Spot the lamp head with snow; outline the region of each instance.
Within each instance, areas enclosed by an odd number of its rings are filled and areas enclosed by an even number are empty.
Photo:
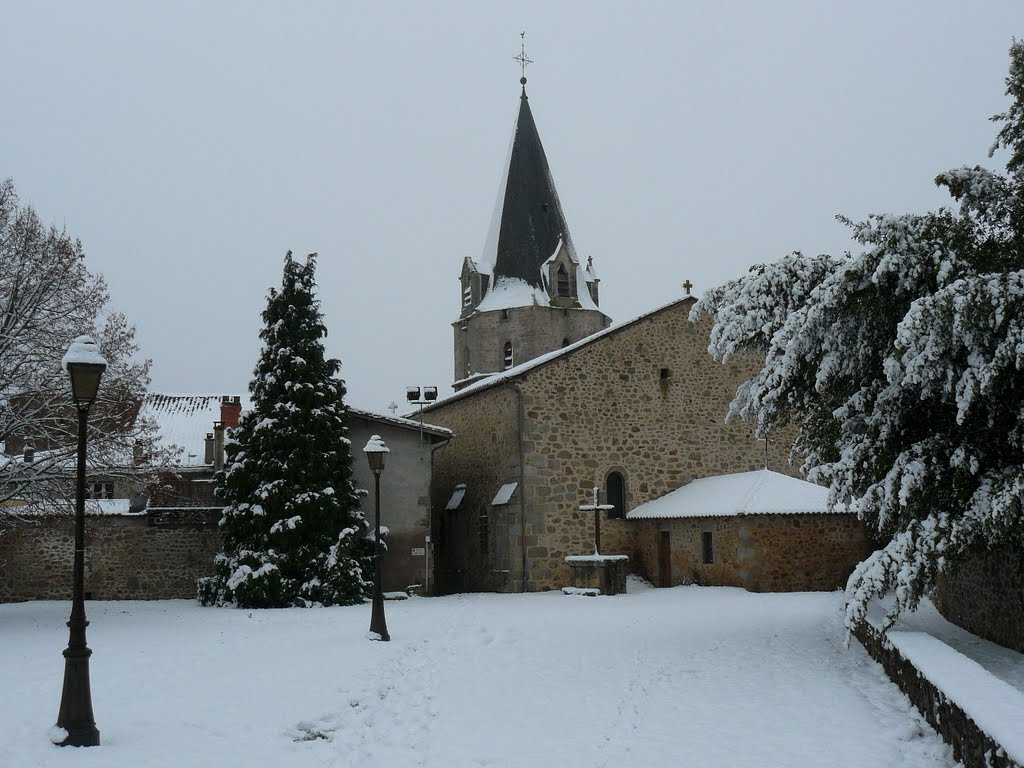
[[[386,454],[390,452],[389,449],[379,435],[372,435],[363,450],[366,455],[371,471],[378,476],[383,472]]]
[[[407,395],[407,402],[414,403],[418,402],[420,399],[420,387],[406,387]]]
[[[438,391],[437,387],[423,387],[423,399],[428,402],[432,402],[437,400],[438,395]]]
[[[97,396],[101,377],[107,366],[107,362],[103,357],[96,342],[89,336],[82,335],[74,340],[62,360],[62,366],[68,370],[71,380],[73,401],[79,411],[88,411]]]

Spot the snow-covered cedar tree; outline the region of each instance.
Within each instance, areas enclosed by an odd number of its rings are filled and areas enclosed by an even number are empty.
[[[339,360],[326,358],[323,340],[327,332],[315,297],[315,253],[299,264],[289,252],[285,258],[282,287],[269,290],[261,337],[264,343],[250,388],[253,405],[226,441],[226,468],[217,478],[218,493],[227,504],[220,522],[225,548],[215,559],[216,575],[199,580],[199,600],[205,605],[233,605],[250,608],[351,604],[362,602],[369,594],[372,556],[366,536],[368,528],[352,478],[352,459]]]
[[[934,584],[937,576],[974,553],[992,547],[1024,548],[1024,96],[1024,43],[1013,41],[1006,89],[1013,102],[1008,111],[992,118],[1003,124],[989,155],[1002,148],[1010,154],[1005,174],[968,166],[938,175],[936,183],[947,190],[957,205],[924,214],[872,215],[858,224],[845,219],[860,252],[840,258],[794,254],[775,263],[755,266],[748,275],[711,290],[693,309],[690,317],[714,316],[709,352],[720,361],[742,351],[763,355],[764,367],[738,390],[730,411],[755,420],[762,432],[788,422],[800,428],[796,448],[809,479],[830,485],[832,505],[846,505],[863,519],[880,547],[856,568],[847,585],[847,627],[858,624],[872,598],[890,592],[896,597],[885,623],[887,629],[903,609],[912,609]]]
[[[71,401],[70,381],[60,362],[74,337],[91,334],[109,363],[89,418],[89,470],[142,488],[150,478],[143,460],[154,458],[154,423],[137,417],[149,383],[149,361],[136,360],[135,330],[121,314],[109,312],[109,295],[103,278],[88,271],[81,243],[63,231],[43,224],[32,207],[21,204],[11,180],[0,181],[0,519],[16,516],[22,502],[35,503],[72,497],[78,416]],[[25,461],[25,449],[32,448],[33,461]],[[19,505],[3,504],[16,499]]]

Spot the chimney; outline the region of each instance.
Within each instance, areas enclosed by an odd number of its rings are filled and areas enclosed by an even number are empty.
[[[209,464],[213,464],[214,462],[215,451],[214,444],[214,433],[206,433],[205,438],[205,450],[204,463]]]
[[[224,427],[233,428],[238,427],[241,410],[240,396],[222,396],[221,401],[221,415],[220,422]]]
[[[219,422],[214,424],[213,451],[213,457],[214,471],[218,472],[223,470],[225,457],[224,448],[225,424]]]
[[[23,460],[25,464],[34,464],[34,447],[26,446],[23,451]]]

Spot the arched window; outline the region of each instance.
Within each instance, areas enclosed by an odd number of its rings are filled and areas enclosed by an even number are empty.
[[[506,342],[504,346],[503,357],[504,370],[512,368],[514,363],[513,346],[511,342]]]
[[[570,338],[566,337],[562,339],[562,348],[569,346],[570,342]]]
[[[624,518],[626,513],[625,488],[625,483],[623,475],[616,471],[609,473],[606,479],[606,503],[614,506],[614,509],[610,510],[608,515],[609,519],[620,519]]]
[[[570,297],[571,295],[570,281],[568,273],[563,263],[558,267],[557,274],[557,297]]]
[[[467,346],[464,349],[464,372],[463,370],[464,377],[469,377],[472,372],[472,366],[471,361],[470,350]]]

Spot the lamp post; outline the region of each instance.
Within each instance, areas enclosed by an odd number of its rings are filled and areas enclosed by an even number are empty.
[[[62,695],[57,725],[67,733],[60,746],[96,746],[100,744],[100,735],[96,726],[92,707],[89,671],[89,659],[92,652],[86,645],[86,620],[84,602],[85,507],[86,438],[88,412],[97,395],[101,377],[107,364],[92,337],[79,335],[72,343],[61,362],[70,375],[73,400],[79,415],[78,432],[76,510],[72,609],[67,625],[70,629],[68,646],[63,653],[66,661]]]
[[[374,557],[375,567],[370,632],[376,634],[379,640],[386,641],[390,640],[385,617],[381,571],[380,501],[380,477],[384,469],[386,454],[390,452],[379,435],[373,435],[363,449],[375,478],[375,518]]]

